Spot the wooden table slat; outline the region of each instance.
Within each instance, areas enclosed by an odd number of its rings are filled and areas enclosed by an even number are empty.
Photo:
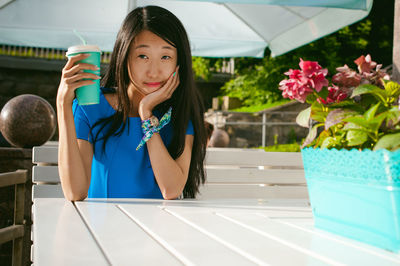
[[[272,237],[302,250],[310,256],[321,258],[327,263],[334,262],[343,265],[399,265],[400,260],[394,261],[389,259],[385,260],[376,256],[371,252],[355,248],[358,244],[363,244],[350,239],[343,238],[348,245],[335,241],[330,237],[326,237],[330,233],[324,232],[321,234],[315,234],[310,231],[303,231],[284,222],[280,222],[281,218],[272,218],[276,215],[279,215],[279,213],[273,215],[266,213],[259,212],[244,216],[237,212],[227,211],[221,213],[222,216],[235,221],[259,232],[263,232],[270,237]],[[301,223],[313,228],[312,220],[298,219],[294,217],[290,219],[292,224]],[[380,249],[370,246],[367,248],[372,251]],[[386,252],[381,250],[381,252]]]
[[[255,263],[239,254],[228,247],[197,230],[193,230],[193,228],[187,224],[178,220],[173,216],[167,212],[161,210],[159,206],[149,205],[133,205],[121,205],[121,209],[125,210],[134,221],[145,227],[146,232],[163,244],[186,264],[201,265],[254,265]]]
[[[81,265],[85,266],[90,265],[110,265],[85,225],[72,203],[63,199],[35,199],[33,206],[33,219],[34,223],[33,232],[33,237],[34,241],[33,248],[33,253],[34,265]]]
[[[180,263],[178,259],[170,253],[151,237],[140,227],[135,223],[115,204],[104,204],[80,202],[76,202],[78,209],[91,229],[94,233],[98,242],[106,252],[111,261],[112,265],[179,265]]]
[[[379,261],[379,265],[400,265],[400,253],[396,253],[392,252],[379,248],[370,245],[362,242],[352,240],[348,238],[322,230],[316,228],[310,224],[297,221],[293,221],[293,220],[289,218],[287,219],[280,219],[279,222],[284,223],[297,229],[302,230],[311,234],[322,237],[315,240],[316,246],[321,245],[317,243],[319,241],[323,243],[329,240],[335,241],[342,248],[349,249],[348,246],[352,250],[356,249],[370,254],[366,258],[373,257],[372,261],[374,262]],[[352,253],[352,255],[359,254],[359,251]],[[373,264],[376,265],[377,263]]]
[[[220,212],[229,211],[229,209],[222,208],[203,208],[194,210],[190,208],[180,207],[165,207],[166,210],[175,216],[195,226],[203,229],[218,238],[223,239],[239,249],[244,253],[254,258],[257,264],[280,265],[284,265],[291,266],[295,260],[297,265],[320,265],[325,262],[315,257],[309,256],[300,251],[286,245],[278,242],[274,239],[268,238],[255,232],[241,226],[219,216]],[[251,215],[254,210],[247,213],[240,210],[240,214]],[[263,223],[264,217],[259,217],[259,223]],[[307,219],[312,223],[312,218]]]

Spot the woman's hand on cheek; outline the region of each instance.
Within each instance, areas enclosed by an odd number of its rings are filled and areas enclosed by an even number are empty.
[[[179,84],[179,73],[178,75],[179,65],[175,72],[171,75],[167,81],[161,88],[156,91],[145,96],[141,101],[139,105],[139,109],[138,111],[140,116],[142,120],[148,119],[152,115],[152,111],[154,107],[163,102],[171,98],[173,93]]]

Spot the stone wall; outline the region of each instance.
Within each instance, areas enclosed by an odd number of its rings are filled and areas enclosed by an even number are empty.
[[[6,102],[12,98],[19,95],[24,94],[34,94],[44,98],[49,101],[54,109],[55,107],[57,89],[60,77],[60,73],[56,71],[50,71],[30,70],[20,69],[0,68],[0,87],[1,91],[0,98],[0,106],[3,107]]]
[[[60,60],[30,59],[18,58],[5,56],[0,56],[0,107],[3,107],[8,100],[16,96],[23,94],[34,94],[44,98],[51,103],[54,109],[55,107],[56,96],[62,67],[65,62]]]

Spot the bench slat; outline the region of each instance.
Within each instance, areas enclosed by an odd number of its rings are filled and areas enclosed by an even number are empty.
[[[207,183],[246,183],[269,184],[305,184],[306,182],[304,175],[304,170],[296,169],[267,169],[263,170],[255,169],[220,169],[206,168],[207,178]]]
[[[301,168],[303,167],[301,153],[297,152],[266,152],[262,150],[255,149],[253,150],[249,149],[237,150],[228,151],[224,149],[208,149],[206,156],[206,165],[227,165],[250,166],[292,166]]]
[[[285,169],[270,169],[260,170],[256,168],[250,169],[247,168],[243,169],[228,169],[220,168],[216,169],[212,168],[206,168],[207,176],[207,183],[246,183],[269,184],[305,184],[304,171],[299,169],[293,169],[289,170]],[[58,166],[33,166],[33,177],[32,181],[35,183],[39,182],[58,183],[60,182],[58,170]]]
[[[197,197],[197,199],[209,199],[232,198],[251,198],[255,199],[260,198],[267,198],[271,199],[282,198],[304,199],[308,198],[307,186],[261,186],[253,184],[210,184],[206,184],[200,188],[200,193]]]
[[[38,198],[63,198],[64,196],[62,191],[61,184],[57,185],[41,184],[39,185],[33,185],[32,188],[32,197],[33,199]]]
[[[33,151],[32,158],[33,163],[47,163],[58,164],[58,146],[52,146],[48,145],[50,146],[39,146],[33,147]]]
[[[60,181],[58,170],[58,166],[33,166],[32,178],[32,182],[34,183],[41,182],[55,183],[59,183]]]
[[[288,166],[303,167],[301,153],[291,152],[267,152],[257,149],[234,149],[212,148],[207,149],[206,162],[207,165],[226,165],[253,166],[257,165],[261,166],[265,165],[272,166]],[[39,146],[33,148],[33,155],[32,159],[34,163],[49,163],[58,164],[58,146]]]

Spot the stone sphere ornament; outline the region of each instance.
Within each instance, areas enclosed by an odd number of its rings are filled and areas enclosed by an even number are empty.
[[[30,94],[25,94],[14,97],[5,104],[0,113],[0,130],[6,140],[14,146],[22,148],[31,148],[34,146],[40,146],[49,140],[55,133],[57,121],[55,112],[52,106],[44,99],[38,96]]]
[[[212,134],[209,144],[210,147],[226,147],[229,145],[230,139],[228,134],[225,130],[219,129],[215,129]]]

